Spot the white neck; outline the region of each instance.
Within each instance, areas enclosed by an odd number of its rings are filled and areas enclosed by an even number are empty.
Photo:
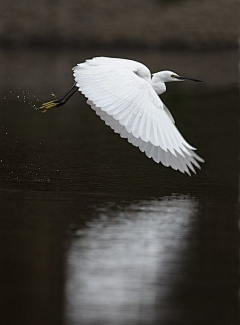
[[[156,93],[160,95],[161,94],[165,92],[166,90],[166,86],[164,82],[159,80],[159,78],[155,78],[155,77],[154,75],[151,81],[152,86],[156,92]]]

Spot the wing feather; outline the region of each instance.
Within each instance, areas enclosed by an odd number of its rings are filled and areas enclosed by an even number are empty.
[[[150,72],[146,67],[136,61],[106,58],[95,58],[83,63],[74,68],[74,76],[79,90],[88,98],[87,102],[101,119],[117,133],[138,148],[157,163],[161,161],[164,166],[171,166],[173,169],[190,174],[189,169],[193,172],[196,172],[193,166],[200,168],[199,162],[205,162],[194,151],[196,149],[186,142],[174,124],[174,120],[170,112],[160,99],[151,85]]]

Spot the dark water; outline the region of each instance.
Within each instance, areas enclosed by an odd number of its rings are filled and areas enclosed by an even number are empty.
[[[1,215],[0,219],[1,239],[1,302],[0,324],[52,324],[74,325],[79,324],[167,324],[232,325],[239,324],[238,292],[239,288],[239,203],[238,199],[239,113],[239,95],[237,81],[237,54],[229,52],[212,54],[160,53],[68,53],[10,52],[0,53],[4,64],[1,75],[0,144]],[[189,142],[198,148],[198,153],[207,161],[196,176],[190,177],[156,164],[107,128],[89,108],[80,94],[76,94],[66,106],[45,114],[35,111],[28,102],[38,103],[47,100],[51,91],[59,95],[72,84],[71,67],[84,58],[100,54],[134,58],[144,62],[154,71],[168,68],[189,76],[205,80],[204,84],[177,83],[169,85],[167,93],[162,97],[177,121],[177,125]]]

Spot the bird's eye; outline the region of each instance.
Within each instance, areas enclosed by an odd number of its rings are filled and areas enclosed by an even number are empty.
[[[177,78],[175,77],[177,76],[172,74],[171,77],[173,78]]]

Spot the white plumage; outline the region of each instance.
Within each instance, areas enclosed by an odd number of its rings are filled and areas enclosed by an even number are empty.
[[[148,68],[144,65],[138,62],[132,60],[98,57],[79,64],[73,68],[73,72],[77,88],[87,97],[87,102],[101,119],[117,133],[122,137],[145,153],[147,157],[151,158],[157,163],[161,162],[165,166],[170,166],[174,169],[190,175],[190,170],[195,173],[194,166],[200,168],[199,162],[205,161],[194,152],[195,148],[188,144],[176,127],[173,117],[158,95],[166,91],[165,82],[181,80],[184,78],[170,71],[159,72],[151,78],[151,74]]]

